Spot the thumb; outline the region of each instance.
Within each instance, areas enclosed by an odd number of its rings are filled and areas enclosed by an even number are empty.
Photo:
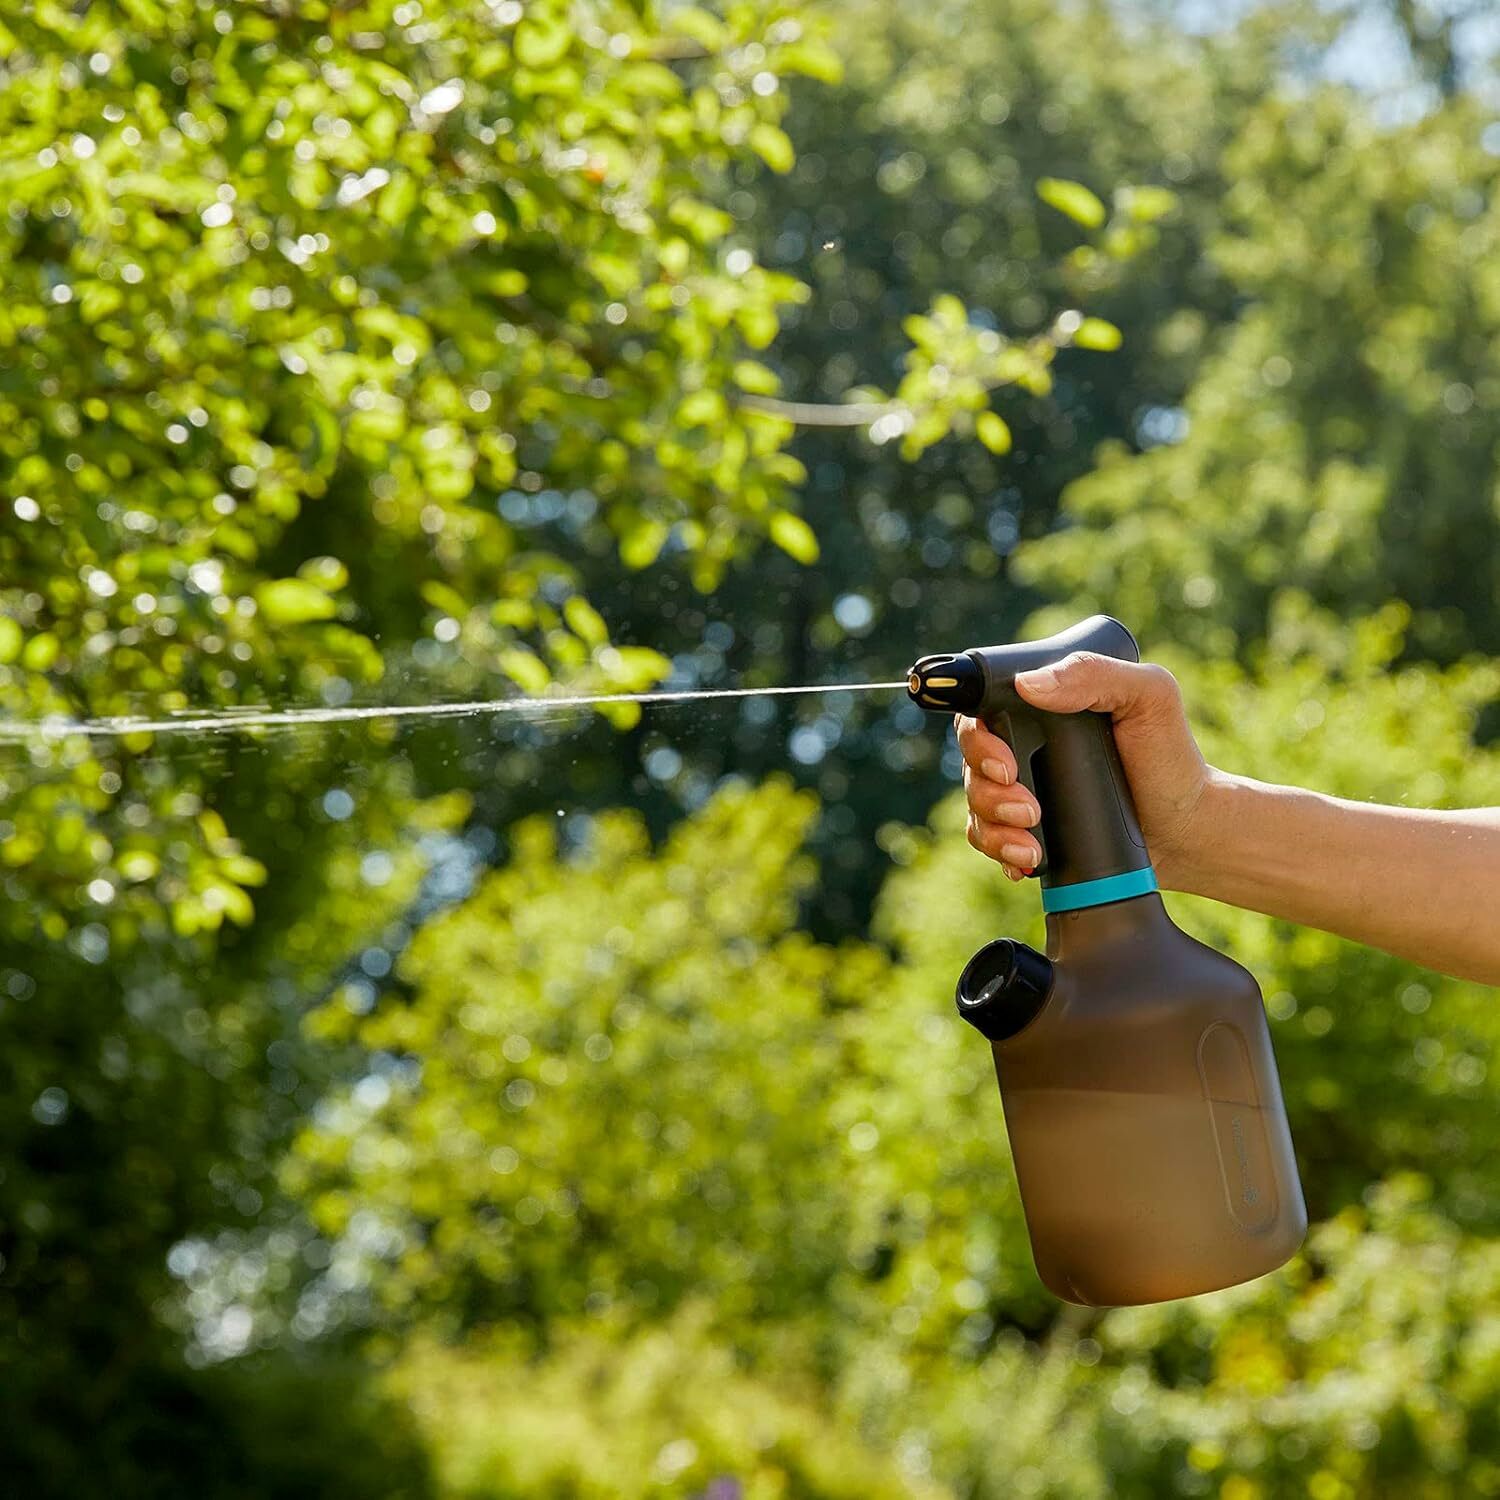
[[[1068,713],[1089,710],[1111,714],[1117,720],[1180,713],[1180,697],[1175,680],[1166,670],[1153,664],[1129,662],[1088,652],[1077,652],[1049,665],[1016,675],[1015,686],[1024,700],[1051,712]]]

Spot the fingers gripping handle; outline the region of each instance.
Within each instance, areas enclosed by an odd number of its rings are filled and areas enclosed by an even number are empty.
[[[983,719],[1013,749],[1020,781],[1036,797],[1043,814],[1037,833],[1043,858],[1034,871],[1048,887],[1074,884],[1147,868],[1150,862],[1108,715],[1092,712],[1052,714],[1034,708],[1019,697],[1011,684],[992,683]]]
[[[1036,870],[1044,887],[1070,885],[1149,868],[1150,862],[1108,714],[1089,711],[1056,715],[1037,708],[1019,696],[1014,685],[1016,674],[1058,662],[1077,651],[1132,662],[1139,661],[1139,650],[1131,633],[1117,620],[1099,614],[1047,639],[974,649],[966,653],[984,682],[977,694],[977,714],[1009,743],[1017,759],[1019,779],[1035,795],[1043,813],[1038,835],[1044,857]]]
[[[1016,760],[1018,780],[1037,800],[1042,809],[1042,821],[1032,831],[1041,849],[1041,860],[1027,875],[1040,877],[1048,873],[1048,805],[1042,802],[1036,783],[1034,759],[1045,743],[1041,723],[1032,711],[1021,713],[1001,709],[986,719],[988,727],[1010,746]]]

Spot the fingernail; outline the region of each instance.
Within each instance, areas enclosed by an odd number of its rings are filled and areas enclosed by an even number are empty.
[[[1049,692],[1055,689],[1058,685],[1058,677],[1055,668],[1048,665],[1025,673],[1027,680],[1027,687],[1034,691]]]
[[[1009,785],[1012,779],[1010,770],[1006,763],[998,759],[988,758],[982,760],[980,769],[983,775],[1003,785]]]
[[[1002,866],[1008,879],[1013,882],[1018,882],[1023,878],[1020,872],[1008,865]]]
[[[1024,846],[1013,844],[1006,844],[1001,847],[1001,857],[1004,862],[1014,865],[1023,870],[1029,870],[1035,862],[1034,856],[1029,849]]]

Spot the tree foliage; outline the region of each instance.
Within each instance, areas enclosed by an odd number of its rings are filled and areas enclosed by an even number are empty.
[[[1279,590],[1302,589],[1329,609],[1362,614],[1398,597],[1412,606],[1411,650],[1443,660],[1496,647],[1494,455],[1500,394],[1494,355],[1496,217],[1490,204],[1500,163],[1481,141],[1486,115],[1465,99],[1403,128],[1382,127],[1349,95],[1327,89],[1306,102],[1269,98],[1250,115],[1224,162],[1230,180],[1213,257],[1242,300],[1240,313],[1217,334],[1182,408],[1183,441],[1134,456],[1117,447],[1064,495],[1067,527],[1027,554],[1025,580],[1085,603],[1106,600],[1144,627],[1199,641],[1206,652],[1234,652],[1265,637]]]
[[[939,729],[894,696],[752,702],[674,716],[548,714],[199,739],[79,733],[83,715],[675,685],[890,679],[912,655],[1111,609],[1181,676],[1209,757],[1255,775],[1417,806],[1495,804],[1493,626],[1492,127],[1439,56],[1440,97],[1414,116],[1294,75],[1335,24],[1291,4],[1198,38],[1105,5],[859,3],[825,19],[797,7],[518,3],[303,5],[140,0],[1,16],[0,305],[0,1036],[0,1428],[11,1474],[31,1494],[601,1494],[1354,1497],[1494,1493],[1494,1024],[1489,993],[1294,926],[1173,897],[1182,924],[1251,964],[1264,986],[1316,1232],[1289,1268],[1252,1286],[1161,1310],[1063,1312],[1034,1277],[987,1051],[950,1012],[954,972],[995,931],[1036,936],[1036,904],[963,844]]]
[[[622,7],[602,6],[581,26],[558,7],[449,7],[427,19],[404,5],[217,11],[183,2],[134,18],[104,6],[15,17],[3,32],[7,150],[4,463],[13,524],[6,531],[5,703],[12,716],[79,715],[309,695],[336,702],[375,680],[441,623],[434,687],[505,677],[534,692],[557,671],[607,689],[643,686],[662,664],[650,653],[604,652],[598,616],[571,602],[576,580],[569,559],[532,548],[494,499],[551,489],[588,495],[587,518],[628,567],[650,564],[671,532],[710,582],[747,531],[765,531],[801,468],[782,451],[787,423],[731,401],[746,346],[768,344],[796,284],[725,250],[732,221],[710,201],[715,178],[754,129],[773,129],[781,95],[750,83],[828,65],[791,12],[743,8],[720,20],[686,10],[657,34]],[[152,896],[170,908],[179,933],[250,918],[244,887],[263,878],[210,821],[193,830],[170,869],[151,859],[172,809],[152,806],[123,829],[123,771],[70,740],[54,754],[61,791],[36,775],[19,793],[37,804],[6,841],[7,863],[27,870],[32,907],[55,883],[58,909],[86,870],[114,883],[116,925]],[[694,87],[654,55],[687,39],[721,59],[718,87]]]
[[[351,965],[401,947],[425,871],[468,805],[385,725],[270,744],[83,737],[65,724],[88,715],[196,706],[543,687],[555,674],[607,689],[644,686],[666,665],[654,651],[619,644],[579,592],[575,560],[534,545],[520,520],[542,491],[568,501],[590,548],[644,567],[670,534],[708,578],[791,502],[786,422],[731,400],[796,287],[725,244],[732,221],[713,203],[725,164],[776,128],[783,77],[829,72],[829,56],[791,10],[675,11],[669,20],[610,4],[567,15],[559,5],[204,6],[23,7],[0,20],[6,207],[0,230],[0,467],[8,520],[0,539],[0,702],[10,720],[62,719],[56,733],[12,733],[3,771],[5,1146],[1,1360],[16,1414],[54,1407],[92,1425],[159,1356],[165,1252],[197,1226],[252,1224],[265,1204],[267,1152],[317,1096],[318,1060],[296,1043],[298,1013]],[[108,1376],[75,1380],[75,1357]]]

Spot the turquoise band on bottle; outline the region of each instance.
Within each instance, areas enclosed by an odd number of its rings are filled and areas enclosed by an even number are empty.
[[[1041,892],[1043,911],[1050,914],[1069,911],[1127,899],[1158,891],[1158,885],[1153,866],[1143,868],[1093,880],[1053,888],[1043,887]]]

